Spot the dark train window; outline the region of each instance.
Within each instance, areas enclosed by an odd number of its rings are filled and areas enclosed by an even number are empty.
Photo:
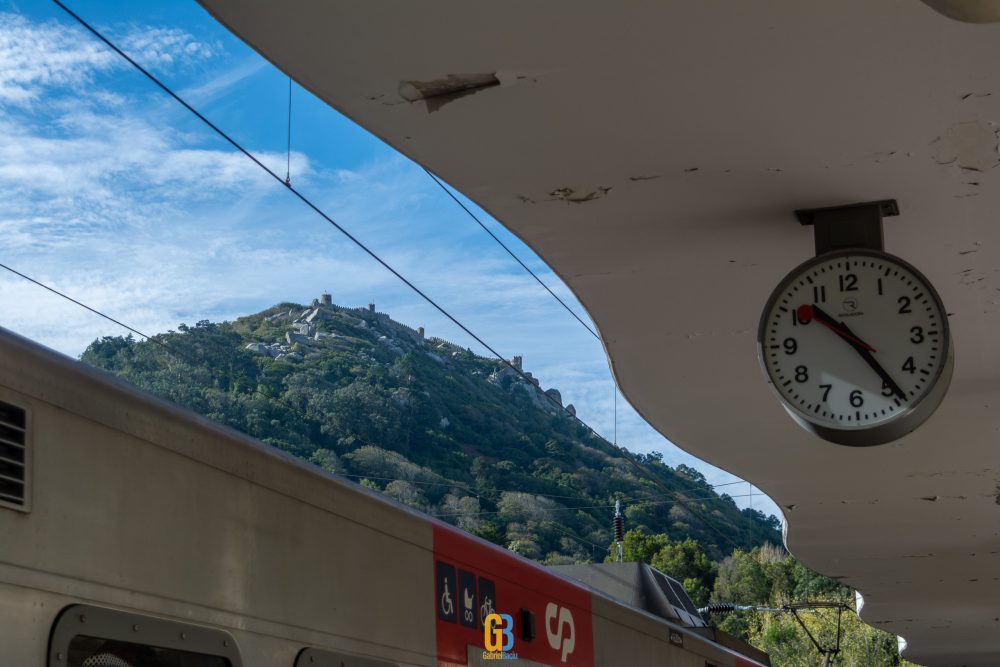
[[[294,667],[396,667],[396,663],[370,658],[319,649],[310,647],[301,650],[295,660]]]
[[[30,476],[30,455],[27,428],[27,414],[25,409],[0,401],[0,506],[26,512],[30,510],[29,494]]]
[[[141,644],[83,636],[76,636],[71,640],[68,650],[67,667],[231,667],[229,661],[222,657],[204,655],[199,653],[174,649],[149,646]]]
[[[81,604],[68,607],[61,612],[54,625],[50,639],[48,667],[242,667],[242,663],[234,638],[225,630],[128,612]]]

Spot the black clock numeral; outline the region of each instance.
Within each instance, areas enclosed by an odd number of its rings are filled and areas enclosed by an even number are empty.
[[[828,399],[829,394],[832,388],[832,384],[820,384],[819,387],[824,390],[822,399],[825,403]]]
[[[861,390],[855,390],[850,393],[849,398],[850,403],[852,407],[858,408],[864,405],[864,401],[863,396]]]
[[[809,321],[805,321],[799,318],[798,310],[794,309],[791,313],[792,319],[792,326],[804,326],[808,325]]]
[[[795,368],[795,378],[796,382],[802,383],[808,381],[808,370],[806,366],[800,365]]]
[[[839,286],[841,292],[850,291],[857,291],[857,276],[852,273],[848,273],[839,276]]]
[[[911,301],[909,297],[903,296],[898,298],[897,302],[900,306],[898,313],[901,314],[908,314],[912,313],[910,306]]]
[[[924,340],[924,335],[923,330],[920,326],[915,326],[910,329],[911,334],[910,342],[916,344],[921,344]]]
[[[826,302],[826,297],[825,286],[813,286],[814,294],[814,302],[819,303]]]
[[[881,394],[886,397],[891,397],[894,393],[893,389],[885,382],[883,382],[882,387]]]
[[[911,374],[915,373],[916,370],[914,360],[912,356],[909,356],[902,366],[901,370],[908,372]]]
[[[788,355],[794,355],[797,351],[797,343],[796,339],[790,337],[783,340],[783,344],[784,350]]]

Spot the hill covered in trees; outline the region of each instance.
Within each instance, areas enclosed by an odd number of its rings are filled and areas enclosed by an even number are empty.
[[[500,361],[482,358],[459,346],[423,334],[371,309],[342,309],[325,298],[308,307],[285,302],[258,314],[223,323],[198,322],[141,342],[129,337],[108,337],[92,342],[80,359],[122,377],[136,385],[427,512],[524,555],[550,564],[604,559],[611,539],[611,514],[615,500],[622,500],[627,526],[679,540],[695,539],[713,560],[766,543],[780,543],[778,520],[753,510],[741,510],[729,496],[716,493],[701,474],[687,466],[669,467],[659,455],[633,454],[598,437],[563,408],[558,391],[544,391],[529,372],[522,376]]]

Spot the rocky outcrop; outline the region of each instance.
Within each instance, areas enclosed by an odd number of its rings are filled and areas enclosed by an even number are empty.
[[[293,348],[303,351],[310,347],[337,345],[343,336],[330,330],[338,324],[378,331],[376,342],[396,355],[402,355],[409,351],[420,349],[430,358],[443,365],[452,365],[474,353],[469,349],[440,338],[425,338],[424,327],[412,328],[394,320],[387,314],[376,310],[374,304],[361,308],[347,308],[332,303],[332,297],[325,293],[317,299],[313,299],[309,307],[301,311],[294,309],[273,314],[264,319],[269,322],[290,320],[283,341],[276,343],[250,343],[245,348],[252,353],[277,359],[303,360],[304,356]],[[488,381],[499,386],[508,386],[511,391],[525,390],[535,406],[549,412],[560,412],[563,407],[561,392],[553,388],[542,391],[539,380],[531,373],[523,370],[523,358],[515,355],[509,363],[499,363],[487,377]],[[575,407],[567,404],[566,411],[575,416]]]

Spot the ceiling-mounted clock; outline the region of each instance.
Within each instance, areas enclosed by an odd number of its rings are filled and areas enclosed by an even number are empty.
[[[770,382],[788,413],[805,428],[832,442],[857,446],[878,445],[901,437],[921,425],[939,405],[950,383],[953,361],[947,314],[938,295],[926,278],[905,261],[881,251],[862,249],[844,249],[822,254],[793,269],[774,290],[762,314],[758,336],[759,359]]]

